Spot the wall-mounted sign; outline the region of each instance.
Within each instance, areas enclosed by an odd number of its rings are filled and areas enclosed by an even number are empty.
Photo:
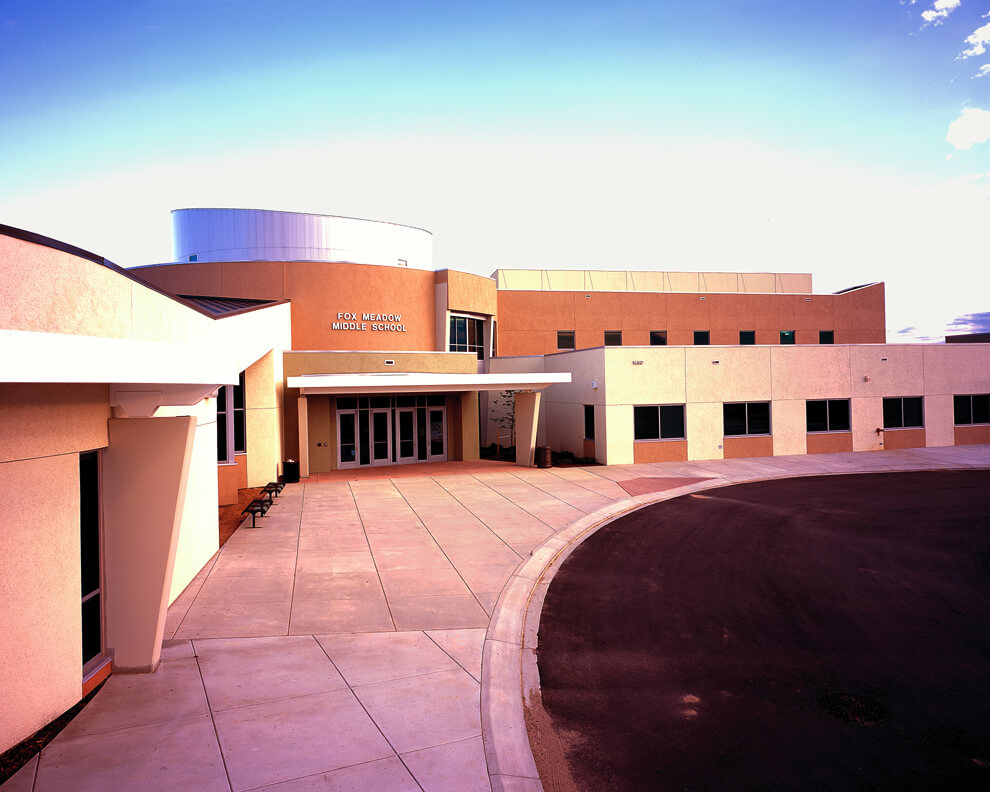
[[[370,312],[338,312],[336,321],[332,323],[332,330],[370,331],[383,332],[407,332],[405,326],[401,321],[402,315]]]

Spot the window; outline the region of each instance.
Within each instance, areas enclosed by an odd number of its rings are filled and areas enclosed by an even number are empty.
[[[575,349],[575,336],[574,331],[557,331],[557,350],[571,350]]]
[[[785,330],[780,332],[780,344],[785,345],[793,345],[795,342],[795,330]]]
[[[709,345],[710,341],[710,331],[694,331],[694,345]]]
[[[829,331],[823,330],[819,332],[819,344],[828,345],[834,344],[834,331]]]
[[[850,431],[850,400],[841,399],[839,400],[807,400],[806,408],[807,432],[831,432]]]
[[[594,405],[584,405],[584,438],[588,440],[595,440],[595,412]]]
[[[883,398],[883,415],[884,429],[889,429],[923,427],[923,402],[922,397]]]
[[[456,352],[475,352],[479,360],[484,360],[484,323],[482,319],[462,316],[450,316],[450,327],[449,351]]]
[[[954,395],[954,425],[986,424],[990,423],[990,394],[975,394],[971,395]]]
[[[103,650],[101,575],[100,502],[99,456],[96,450],[79,453],[81,582],[82,654],[83,666],[101,655]]]
[[[739,345],[755,345],[755,331],[739,331]]]
[[[770,402],[751,402],[749,403],[727,403],[723,405],[724,436],[755,435],[770,435]]]
[[[604,346],[622,346],[622,335],[621,331],[604,331]]]
[[[634,440],[685,439],[685,418],[684,405],[650,405],[648,406],[634,406]]]
[[[222,463],[233,463],[235,453],[246,453],[246,438],[244,393],[245,373],[241,372],[238,385],[223,386],[219,389],[217,399],[217,460]]]
[[[650,346],[662,346],[667,345],[667,331],[650,331]]]

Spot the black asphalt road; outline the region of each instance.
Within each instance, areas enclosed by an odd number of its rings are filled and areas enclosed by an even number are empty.
[[[581,788],[604,790],[990,790],[990,470],[800,478],[728,487],[683,497],[641,510],[604,527],[576,549],[550,584],[541,619],[538,656],[543,702],[557,732],[573,745],[567,761]]]

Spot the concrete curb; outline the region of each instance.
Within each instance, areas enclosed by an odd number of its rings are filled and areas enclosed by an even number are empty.
[[[735,485],[790,478],[838,475],[989,468],[990,460],[928,460],[922,455],[891,451],[866,454],[862,466],[852,470],[792,472],[781,471],[779,475],[722,476],[657,493],[633,497],[613,503],[566,526],[532,551],[511,576],[502,591],[495,607],[485,640],[482,665],[481,694],[482,737],[493,792],[543,792],[526,729],[524,710],[540,688],[536,651],[541,610],[550,583],[563,563],[578,545],[605,525],[635,510],[696,492]]]

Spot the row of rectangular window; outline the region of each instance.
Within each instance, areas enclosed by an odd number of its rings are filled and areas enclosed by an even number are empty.
[[[557,351],[575,350],[575,331],[557,331]],[[622,346],[622,331],[604,331],[603,342],[604,346]],[[667,331],[650,331],[650,346],[667,346]],[[693,331],[693,345],[710,345],[710,331]],[[739,331],[739,345],[755,345],[755,331]],[[780,331],[779,340],[782,345],[795,345],[795,331],[791,330]],[[834,344],[834,331],[819,331],[819,344],[827,345]]]
[[[634,440],[685,439],[685,405],[639,405],[634,407]],[[770,402],[738,402],[723,404],[723,436],[771,435]],[[806,400],[806,425],[808,433],[837,432],[851,432],[851,417],[850,400],[846,399]],[[924,426],[923,397],[889,397],[883,399],[883,429],[920,428]],[[986,394],[954,395],[954,421],[956,425],[990,424],[990,395]],[[585,405],[585,437],[593,440],[594,420],[593,405]]]

